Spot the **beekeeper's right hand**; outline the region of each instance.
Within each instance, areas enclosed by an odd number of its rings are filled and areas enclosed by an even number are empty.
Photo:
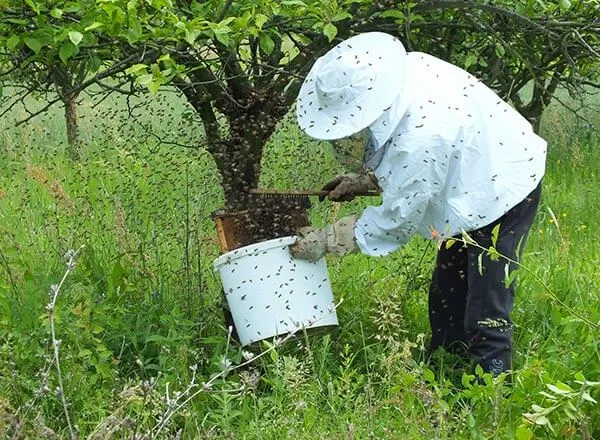
[[[346,173],[337,176],[323,187],[321,191],[328,191],[328,195],[319,197],[320,201],[323,201],[325,197],[332,201],[340,202],[343,201],[351,201],[360,193],[365,193],[369,191],[380,191],[376,177],[371,173],[363,173],[359,174],[355,173]]]

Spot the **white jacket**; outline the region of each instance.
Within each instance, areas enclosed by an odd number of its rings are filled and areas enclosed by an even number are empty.
[[[356,237],[358,245],[362,252],[369,255],[386,255],[405,244],[415,233],[430,238],[433,234],[445,237],[456,235],[462,230],[470,231],[492,223],[521,201],[538,185],[544,174],[546,151],[546,142],[534,133],[528,121],[481,82],[464,70],[425,53],[413,52],[408,54],[406,81],[401,86],[400,98],[380,119],[370,126],[374,139],[371,156],[366,165],[373,168],[383,192],[381,205],[367,208],[357,222]]]

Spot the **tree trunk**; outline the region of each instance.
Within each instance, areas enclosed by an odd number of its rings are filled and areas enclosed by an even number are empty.
[[[534,132],[539,134],[540,129],[541,125],[541,118],[543,111],[542,109],[537,116],[536,114],[534,117],[530,118],[530,121],[532,125]]]
[[[250,190],[258,186],[260,175],[261,158],[264,145],[268,136],[252,136],[247,133],[241,133],[232,126],[232,133],[228,141],[224,157],[218,162],[222,180],[222,184],[224,192],[226,209],[235,211],[247,209],[248,205],[248,197]]]
[[[63,100],[65,114],[66,128],[68,147],[68,151],[70,158],[74,161],[80,160],[79,141],[79,135],[77,111],[77,95],[68,95]]]
[[[229,125],[229,135],[221,148],[210,149],[221,175],[226,209],[233,211],[248,209],[248,197],[250,190],[257,187],[259,183],[262,153],[266,142],[274,131],[278,118],[272,114],[262,111],[262,104],[256,107],[233,115],[228,115]]]
[[[517,111],[530,122],[535,133],[539,133],[542,115],[547,105],[539,96],[534,95],[531,100],[527,105],[516,105]]]

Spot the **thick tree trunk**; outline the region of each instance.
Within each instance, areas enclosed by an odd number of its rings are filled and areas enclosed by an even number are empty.
[[[258,104],[244,111],[226,115],[229,122],[229,132],[226,139],[218,141],[219,145],[209,146],[209,150],[215,160],[218,169],[221,175],[226,209],[237,212],[248,208],[248,197],[250,190],[258,186],[261,168],[261,159],[265,143],[274,131],[279,115],[273,115],[271,111],[264,112],[263,105]]]
[[[534,117],[530,119],[531,124],[535,133],[539,133],[541,124],[541,118],[543,111],[544,110],[541,110],[539,115],[537,115]]]
[[[77,95],[69,95],[63,99],[65,117],[68,148],[68,152],[71,159],[75,161],[79,160],[80,156],[79,145],[79,132],[77,112],[77,102],[76,104]]]
[[[534,132],[539,133],[542,115],[548,103],[543,102],[540,97],[535,97],[526,105],[515,105],[520,114],[529,121],[533,128]]]
[[[265,143],[275,128],[260,123],[256,114],[239,116],[230,123],[230,134],[224,154],[217,163],[222,177],[222,184],[224,192],[226,208],[234,211],[246,209],[248,205],[248,197],[250,189],[256,188],[259,184],[261,160],[262,154]]]
[[[265,90],[255,90],[251,93],[247,92],[238,92],[245,97],[234,102],[231,97],[220,96],[218,99],[207,90],[179,78],[175,83],[198,114],[204,126],[208,151],[214,159],[221,176],[225,200],[225,208],[230,211],[238,211],[247,209],[249,191],[257,186],[259,182],[261,161],[264,145],[274,131],[277,123],[290,107],[292,101],[287,102],[280,96],[275,96]],[[201,70],[196,72],[198,83],[209,82],[211,71]],[[218,121],[217,111],[227,119],[227,134],[222,133],[226,130]],[[223,93],[219,88],[214,94]]]
[[[242,162],[242,158],[236,158],[230,155],[224,163],[220,170],[222,178],[222,184],[224,192],[226,208],[231,211],[240,211],[248,208],[248,197],[250,189],[257,187],[259,176],[259,172],[250,173],[248,170],[254,168],[258,168],[260,159],[256,160],[249,157]],[[234,149],[239,146],[232,145]]]

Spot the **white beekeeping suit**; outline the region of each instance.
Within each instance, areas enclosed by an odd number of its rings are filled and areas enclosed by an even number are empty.
[[[303,86],[298,99],[297,113],[300,126],[311,136],[321,139],[336,139],[349,136],[368,127],[371,137],[366,165],[373,169],[382,190],[382,205],[367,208],[357,222],[355,230],[357,245],[367,255],[386,255],[403,245],[415,234],[446,237],[488,225],[517,204],[538,185],[544,173],[546,142],[534,133],[529,122],[481,82],[465,71],[430,55],[418,52],[406,53],[396,47],[386,49],[386,45],[394,44],[389,35],[383,34],[381,44],[373,48],[373,33],[361,35],[339,45],[317,61]],[[367,44],[360,40],[364,36],[371,41]],[[365,66],[361,71],[355,68],[361,63]]]
[[[371,255],[386,255],[406,244],[412,235],[447,238],[465,229],[479,246],[441,246],[438,250],[429,291],[428,312],[432,332],[429,347],[431,353],[440,348],[459,354],[467,352],[474,364],[495,375],[512,370],[512,323],[510,315],[514,305],[515,282],[506,282],[506,274],[515,270],[538,207],[546,155],[546,142],[535,134],[527,121],[493,92],[467,72],[432,56],[416,52],[407,54],[399,41],[388,34],[370,33],[356,36],[339,44],[316,62],[301,89],[297,107],[298,123],[311,137],[333,140],[336,147],[349,148],[365,146],[365,166],[374,172],[338,176],[324,186],[328,199],[336,201],[352,200],[355,195],[376,189],[382,190],[382,205],[369,207],[359,216],[345,217],[321,229],[308,227],[298,231],[299,240],[289,249],[294,257],[315,261],[329,253],[341,256],[358,251]],[[484,251],[492,246],[505,258],[495,258]]]

